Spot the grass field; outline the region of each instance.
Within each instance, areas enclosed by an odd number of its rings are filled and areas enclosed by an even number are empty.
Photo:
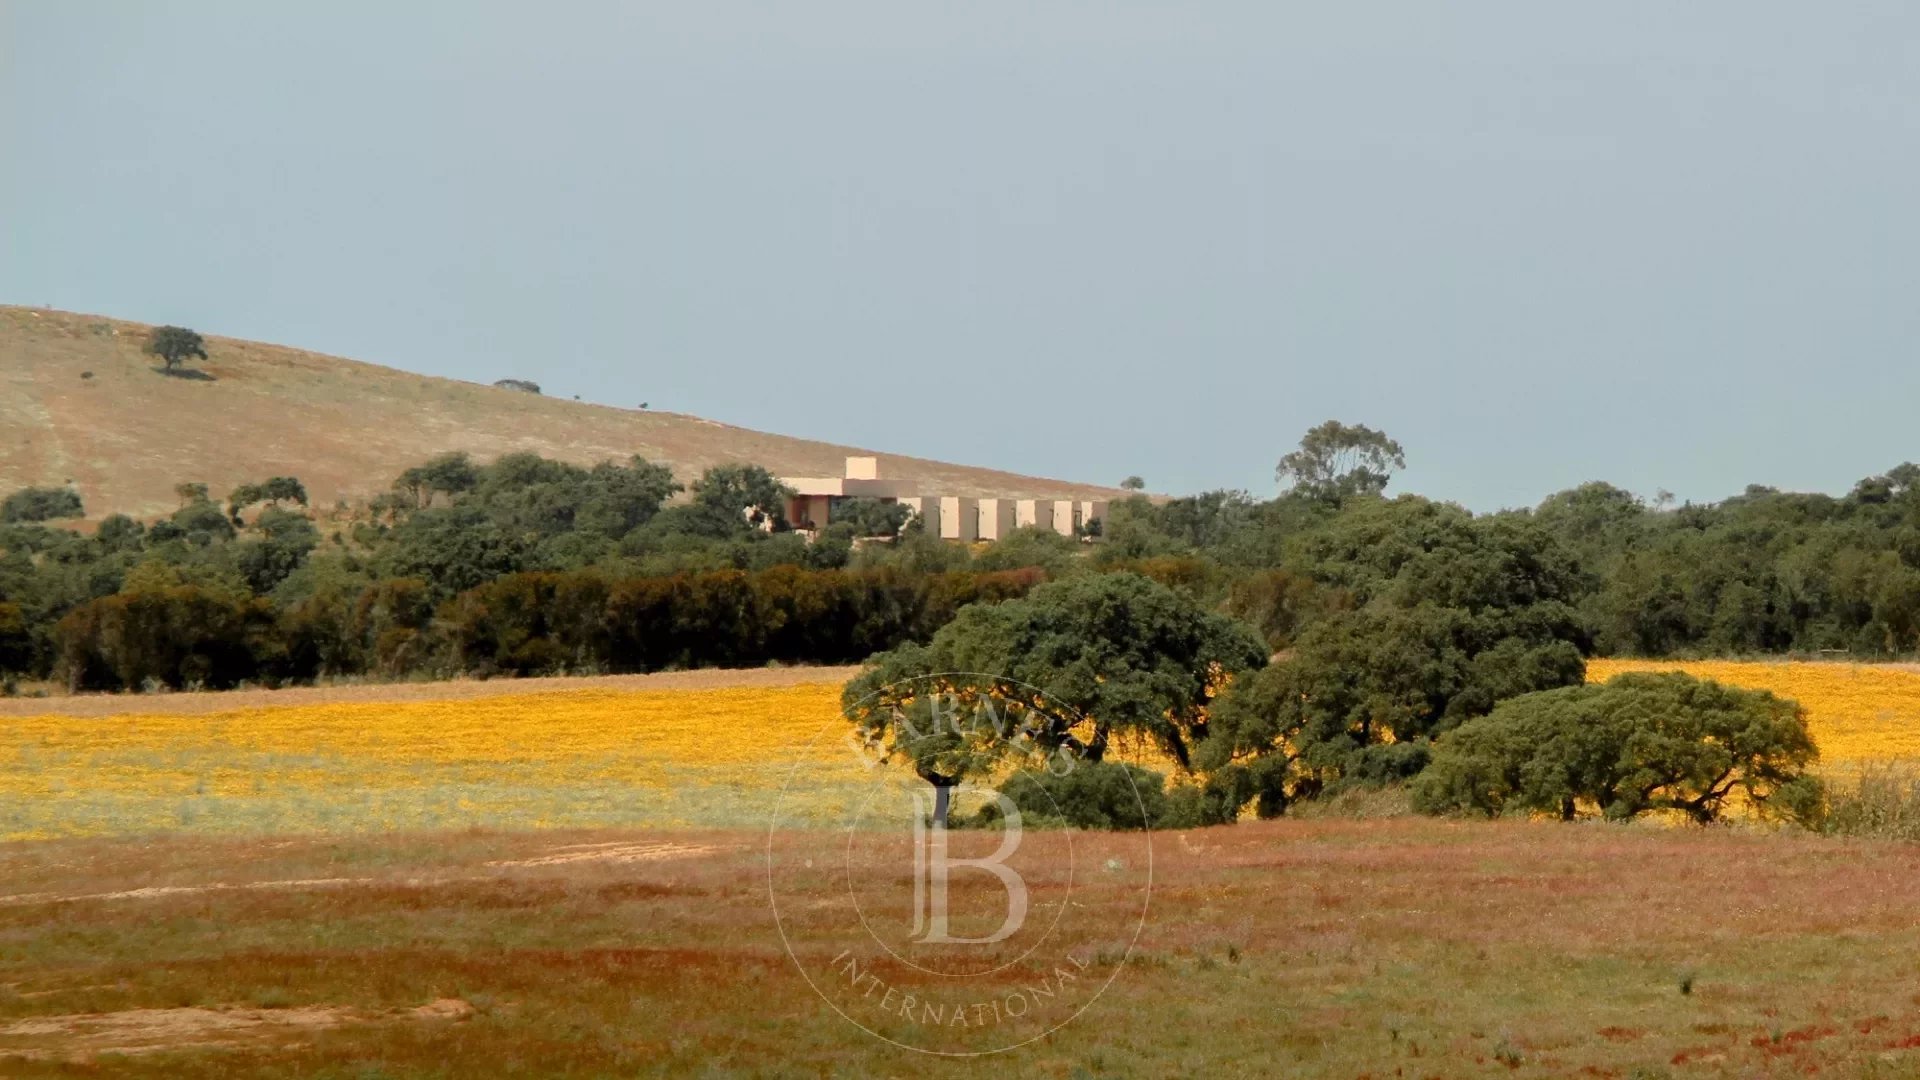
[[[1154,904],[1132,958],[1116,973],[1127,910],[1097,888],[1075,893],[1088,917],[1072,945],[1112,987],[1073,1023],[1019,1051],[976,1060],[927,1059],[870,1038],[829,1011],[786,954],[767,908],[763,831],[475,831],[387,837],[61,841],[1,846],[0,1074],[15,1076],[285,1077],[763,1075],[1459,1077],[1913,1075],[1920,1070],[1920,993],[1910,959],[1920,947],[1920,862],[1907,847],[1742,832],[1401,820],[1264,822],[1156,839]],[[786,856],[831,860],[844,842],[829,831],[779,837]],[[833,953],[800,942],[794,957],[811,972],[828,970]],[[855,878],[895,876],[896,867],[860,865]]]
[[[0,716],[0,948],[0,1076],[952,1075],[1611,1076],[1920,1075],[1920,986],[1908,959],[1920,942],[1920,863],[1909,846],[1777,832],[1503,822],[1293,820],[1156,836],[1144,861],[1136,837],[1034,832],[1022,850],[1081,869],[1032,877],[1036,909],[1074,915],[1058,944],[1108,990],[1073,1021],[1020,1050],[981,1059],[929,1059],[878,1040],[843,1020],[809,984],[831,977],[838,952],[802,911],[777,924],[769,902],[770,866],[822,898],[899,887],[902,870],[831,828],[765,829],[776,800],[803,825],[832,823],[872,791],[873,777],[835,740],[839,671],[786,671],[569,681],[6,702]],[[1920,673],[1838,665],[1665,665],[1801,699],[1832,767],[1920,756],[1907,718],[1920,715]],[[883,962],[887,985],[914,988],[937,978]],[[1006,987],[1037,977],[1036,961],[1008,953]],[[1151,903],[1129,957],[1135,900],[1150,877]],[[909,1040],[912,1020],[880,1033]],[[1596,680],[1630,665],[1596,663]]]

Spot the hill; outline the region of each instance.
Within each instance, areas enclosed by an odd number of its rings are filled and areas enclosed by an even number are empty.
[[[382,493],[399,472],[443,451],[464,450],[483,460],[518,450],[583,464],[637,455],[671,466],[684,482],[719,462],[752,462],[783,475],[839,476],[845,456],[876,451],[755,431],[685,414],[615,408],[413,373],[276,345],[208,336],[208,360],[192,364],[195,376],[167,376],[141,351],[148,325],[54,310],[0,306],[0,494],[30,485],[71,485],[80,491],[91,517],[117,512],[149,517],[177,506],[173,488],[183,481],[205,482],[217,498],[238,484],[276,475],[298,476],[321,508]],[[885,475],[919,483],[931,494],[1093,498],[1111,495],[1110,489],[884,453]]]

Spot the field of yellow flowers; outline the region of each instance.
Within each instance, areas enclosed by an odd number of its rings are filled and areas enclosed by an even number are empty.
[[[460,698],[251,706],[194,714],[155,712],[84,716],[49,713],[0,719],[0,840],[170,832],[285,833],[497,827],[682,826],[754,827],[769,823],[777,801],[788,823],[838,821],[872,794],[874,776],[846,741],[837,681],[793,685],[653,690],[587,688]],[[1677,670],[1739,686],[1771,690],[1805,705],[1825,768],[1843,770],[1865,762],[1920,760],[1920,672],[1893,667],[1799,662],[1686,662],[1595,660],[1588,665],[1590,682],[1637,670]],[[886,782],[912,786],[911,773],[895,768]]]
[[[1807,710],[1809,727],[1821,752],[1823,768],[1844,770],[1868,762],[1920,760],[1920,672],[1893,666],[1820,662],[1672,661],[1594,660],[1588,664],[1588,681],[1601,682],[1628,671],[1680,671],[1733,686],[1766,690],[1797,701]]]
[[[0,720],[0,839],[183,831],[273,833],[486,827],[762,825],[792,775],[800,814],[832,818],[871,790],[872,778],[843,737],[838,684],[691,690],[566,690],[450,700],[367,701],[237,709],[193,715],[125,714],[94,717],[46,714]]]

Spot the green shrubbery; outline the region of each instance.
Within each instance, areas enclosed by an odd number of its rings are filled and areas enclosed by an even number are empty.
[[[1800,707],[1767,692],[1732,688],[1679,673],[1621,675],[1603,685],[1573,687],[1515,697],[1444,736],[1435,746],[1432,762],[1412,785],[1416,808],[1432,812],[1551,814],[1569,820],[1586,813],[1620,821],[1650,811],[1678,811],[1701,823],[1718,819],[1735,793],[1756,809],[1805,814],[1804,793],[1796,785],[1817,754]]]
[[[0,500],[0,523],[23,523],[79,517],[85,512],[79,493],[67,488],[26,487]]]
[[[1078,762],[1070,771],[1029,770],[1017,772],[1000,784],[998,789],[1020,810],[1023,824],[1028,827],[1060,826],[1105,830],[1180,829],[1227,823],[1232,818],[1219,800],[1209,800],[1199,786],[1184,783],[1168,790],[1164,774],[1126,763],[1106,762]],[[967,824],[977,827],[997,827],[1003,814],[998,802],[988,802]]]
[[[76,689],[137,689],[149,684],[227,686],[246,681],[294,681],[347,674],[526,675],[571,672],[640,672],[682,667],[849,663],[931,634],[966,604],[1021,596],[1040,579],[1029,572],[905,575],[887,571],[810,571],[787,567],[756,573],[734,571],[622,579],[594,571],[507,574],[436,605],[426,583],[406,578],[319,589],[282,609],[246,593],[184,585],[118,593],[81,604],[61,621],[54,636],[61,676]],[[0,665],[10,640],[5,606],[0,604]]]

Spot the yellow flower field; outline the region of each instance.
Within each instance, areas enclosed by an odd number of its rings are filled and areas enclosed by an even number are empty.
[[[1628,671],[1679,671],[1735,686],[1767,690],[1799,702],[1807,711],[1809,726],[1827,768],[1847,768],[1871,761],[1920,760],[1920,672],[1888,665],[1863,665],[1821,662],[1786,662],[1593,660],[1588,663],[1588,681],[1601,682]]]
[[[768,824],[784,788],[787,821],[835,821],[872,795],[873,775],[848,742],[836,682],[785,686],[690,690],[570,689],[447,700],[367,701],[241,708],[201,714],[135,713],[95,717],[47,714],[0,719],[0,840],[161,832],[300,833],[460,827],[659,826],[753,827]],[[1920,672],[1888,666],[1774,662],[1678,662],[1594,660],[1587,677],[1599,682],[1625,671],[1680,670],[1734,685],[1771,690],[1805,705],[1826,769],[1920,757]],[[918,783],[907,770],[892,766],[885,781],[907,789]],[[1160,768],[1155,755],[1136,751],[1121,756]]]
[[[780,687],[703,690],[572,690],[439,701],[364,702],[244,709],[200,715],[134,714],[92,717],[47,714],[0,720],[0,839],[159,831],[286,832],[486,826],[639,825],[763,825],[791,774],[802,813],[833,815],[871,790],[871,778],[845,737],[836,683]]]

